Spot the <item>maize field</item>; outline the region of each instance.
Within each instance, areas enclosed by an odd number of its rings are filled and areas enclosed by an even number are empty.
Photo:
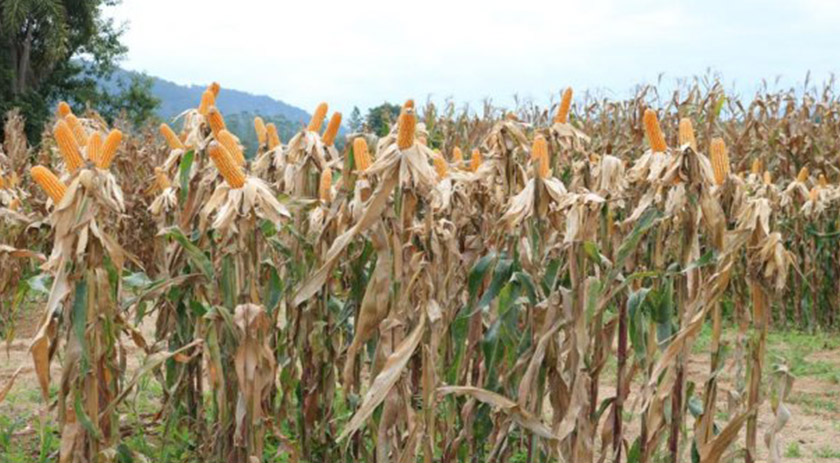
[[[281,140],[274,125],[254,119],[259,150],[246,153],[215,104],[225,90],[210,84],[194,108],[154,130],[131,130],[60,103],[39,147],[26,146],[20,116],[8,114],[0,170],[0,332],[10,341],[25,307],[37,306],[37,322],[26,348],[31,360],[0,380],[0,405],[27,370],[37,379],[39,411],[30,429],[41,442],[54,434],[57,450],[40,454],[41,460],[65,463],[151,461],[130,442],[165,450],[176,435],[188,442],[159,461],[244,462],[683,462],[782,462],[790,393],[797,388],[790,366],[766,356],[770,329],[836,332],[840,323],[840,186],[840,103],[829,86],[800,93],[765,90],[747,101],[727,96],[716,82],[695,81],[666,96],[647,86],[627,101],[574,96],[570,88],[549,108],[524,103],[510,112],[488,104],[476,110],[407,100],[384,138],[363,132],[340,135],[342,115],[323,102],[292,139]],[[140,390],[153,383],[157,392],[150,410],[136,412]],[[701,372],[689,367],[692,354],[707,359]]]

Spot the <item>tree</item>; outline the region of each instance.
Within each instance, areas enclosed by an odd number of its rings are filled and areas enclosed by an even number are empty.
[[[361,113],[358,107],[354,106],[349,119],[348,125],[352,133],[356,133],[361,132],[363,128],[364,121],[362,118]]]
[[[369,130],[379,136],[384,136],[388,134],[390,127],[398,118],[401,108],[399,105],[395,105],[386,102],[378,106],[369,109],[366,119],[366,123]]]
[[[120,0],[0,0],[0,111],[4,112],[14,107],[20,107],[27,121],[27,134],[31,141],[36,141],[57,99],[65,99],[78,111],[87,103],[96,106],[100,104],[122,106],[137,102],[141,94],[150,89],[139,80],[123,88],[124,92],[111,94],[101,89],[98,83],[112,75],[120,58],[126,53],[127,49],[120,41],[122,29],[114,24],[113,20],[102,17],[102,7],[117,4]],[[144,105],[154,101],[143,97]]]

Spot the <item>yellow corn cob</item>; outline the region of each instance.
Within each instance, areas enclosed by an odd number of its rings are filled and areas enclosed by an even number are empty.
[[[102,148],[102,140],[101,136],[99,132],[95,132],[89,137],[87,145],[86,150],[87,159],[95,164],[101,156]]]
[[[506,120],[519,122],[519,118],[518,117],[515,113],[511,112],[508,112],[505,117],[507,119]]]
[[[339,112],[335,112],[332,116],[329,122],[322,139],[325,145],[329,146],[333,144],[338,133],[340,126],[342,118],[342,114]]]
[[[159,167],[155,167],[154,171],[155,173],[155,182],[157,187],[162,191],[171,186],[171,183],[169,179],[163,169]]]
[[[413,99],[407,99],[403,106],[403,110],[409,109],[413,109],[415,108],[415,104]]]
[[[768,172],[770,171],[765,171],[763,175],[763,180],[765,185],[770,185],[772,182],[772,178],[770,173]]]
[[[67,189],[66,185],[58,179],[59,178],[47,168],[40,165],[38,165],[31,168],[30,173],[32,177],[52,200],[56,204],[60,202],[66,193]]]
[[[267,130],[264,122],[261,117],[258,116],[254,118],[254,124],[255,132],[257,137],[258,143],[261,146],[265,144],[267,139]]]
[[[679,142],[680,146],[687,144],[691,145],[692,150],[697,151],[697,145],[696,141],[695,134],[691,120],[687,118],[681,118],[679,124]]]
[[[87,142],[87,135],[86,131],[76,116],[71,113],[67,115],[64,119],[67,123],[71,130],[76,141],[79,146],[86,146]]]
[[[208,86],[208,90],[212,92],[215,99],[218,95],[220,90],[220,85],[219,83],[214,81]]]
[[[644,115],[644,120],[645,130],[652,152],[666,152],[667,146],[659,124],[656,112],[650,109],[646,109]]]
[[[796,179],[798,182],[802,183],[806,182],[809,176],[809,171],[807,167],[802,167]]]
[[[534,140],[532,147],[532,160],[538,163],[537,170],[540,178],[546,178],[550,175],[550,171],[547,140],[541,135],[537,135]]]
[[[810,190],[809,195],[809,200],[813,202],[814,202],[818,199],[818,195],[819,191],[817,187],[814,187]]]
[[[320,179],[319,192],[320,201],[329,202],[331,199],[332,172],[329,166],[322,171]]]
[[[828,186],[828,183],[826,178],[824,174],[820,174],[818,178],[818,182],[819,186],[824,188]]]
[[[444,178],[447,176],[448,170],[446,163],[442,156],[435,156],[433,159],[434,167],[436,171],[439,180]]]
[[[17,173],[13,171],[9,175],[6,179],[7,185],[11,188],[16,187],[19,183],[19,179]]]
[[[470,169],[471,171],[476,172],[482,164],[482,155],[478,149],[474,149],[471,154]]]
[[[274,123],[270,123],[266,125],[267,140],[269,149],[273,149],[281,145],[281,140],[278,134],[276,127]]]
[[[757,159],[755,159],[752,164],[751,169],[751,173],[756,175],[760,174],[761,171],[763,166],[761,160]]]
[[[81,155],[79,146],[74,137],[72,131],[65,120],[59,120],[56,124],[54,130],[54,136],[60,152],[66,165],[68,171],[72,173],[79,169],[83,164],[83,159]]]
[[[205,116],[211,107],[215,106],[215,96],[213,92],[209,89],[203,92],[198,110],[199,113]]]
[[[101,152],[101,156],[97,159],[96,166],[101,169],[108,169],[110,166],[121,142],[123,136],[121,131],[117,129],[113,129],[109,133],[104,142]]]
[[[8,208],[13,211],[17,211],[20,209],[21,203],[20,199],[16,197],[12,199],[12,200],[9,204]]]
[[[309,124],[307,130],[315,132],[320,132],[323,121],[327,114],[328,110],[328,106],[326,102],[322,102],[317,106],[315,111],[313,114]]]
[[[405,108],[399,118],[398,135],[397,142],[398,148],[402,150],[410,148],[414,143],[416,124],[416,117],[412,108]]]
[[[170,127],[167,123],[161,123],[159,130],[161,134],[164,138],[171,149],[180,149],[184,151],[185,147],[182,142]]]
[[[567,87],[564,92],[554,120],[555,123],[560,123],[564,124],[567,123],[569,113],[572,100],[573,92],[571,87]]]
[[[218,133],[222,130],[226,129],[226,125],[222,115],[216,107],[213,106],[208,109],[206,117],[208,123],[214,136],[218,137]]]
[[[245,158],[241,148],[233,135],[224,128],[217,133],[216,138],[232,157],[237,166],[240,167],[245,164]]]
[[[711,161],[714,173],[715,181],[717,185],[723,184],[730,171],[729,160],[727,150],[724,142],[722,138],[714,138],[711,143],[710,149]]]
[[[458,146],[453,149],[452,155],[453,163],[455,163],[457,167],[458,166],[462,163],[463,163],[463,155],[461,150]]]
[[[70,114],[72,114],[72,111],[68,103],[64,101],[60,101],[58,104],[56,113],[59,118],[63,118]]]
[[[221,144],[216,141],[212,141],[207,148],[207,152],[217,169],[230,187],[235,189],[242,188],[245,182],[245,176],[225,148]]]
[[[367,142],[364,137],[356,137],[353,142],[353,153],[355,166],[358,172],[365,172],[371,163],[370,155],[369,155]]]
[[[5,189],[7,184],[6,180],[5,179],[1,174],[0,177],[0,189]]]

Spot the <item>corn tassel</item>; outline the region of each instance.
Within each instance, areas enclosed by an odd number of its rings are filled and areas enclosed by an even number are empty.
[[[162,191],[170,187],[171,183],[168,177],[162,168],[157,167],[154,169],[155,175],[155,183],[158,188]]]
[[[798,182],[802,183],[806,182],[809,176],[809,169],[806,167],[802,167],[796,179]]]
[[[216,141],[212,141],[207,148],[207,152],[217,169],[231,188],[238,189],[243,187],[245,182],[245,176],[233,159],[228,151],[221,144]]]
[[[217,98],[221,88],[219,83],[214,81],[208,86],[208,90],[213,93],[214,99]]]
[[[684,146],[685,144],[689,144],[693,151],[697,152],[697,145],[696,141],[695,134],[691,120],[687,118],[681,118],[679,124],[679,128],[678,133],[680,146]]]
[[[266,125],[267,140],[269,149],[273,149],[281,145],[281,140],[278,134],[276,127],[274,123],[270,123]]]
[[[64,119],[66,121],[72,132],[77,144],[80,146],[86,146],[88,137],[85,129],[77,117],[71,113],[67,115]]]
[[[240,167],[244,165],[246,161],[242,150],[234,136],[230,132],[223,128],[216,136],[216,138],[232,157],[237,166]]]
[[[471,156],[470,165],[470,169],[472,172],[476,172],[482,164],[482,155],[478,149],[473,149]]]
[[[818,178],[818,183],[820,187],[824,188],[828,186],[828,183],[826,178],[824,174],[820,174]]]
[[[217,137],[219,132],[226,129],[226,125],[222,115],[216,107],[214,105],[208,109],[206,118],[209,125],[214,136]]]
[[[332,172],[331,168],[327,167],[322,171],[320,179],[319,192],[319,196],[322,202],[327,202],[331,201]]]
[[[461,150],[458,146],[453,149],[452,155],[453,163],[455,163],[457,167],[458,166],[463,163],[463,155]]]
[[[358,172],[363,172],[367,170],[371,164],[371,161],[367,143],[364,137],[356,137],[353,142],[353,153],[355,166]]]
[[[567,123],[571,105],[573,93],[571,87],[567,87],[562,96],[561,102],[559,106],[555,117],[554,122],[563,124]]]
[[[440,180],[446,177],[448,172],[448,168],[446,162],[442,156],[435,156],[433,159],[434,167],[437,173],[438,179]]]
[[[416,126],[416,117],[412,108],[405,108],[399,118],[399,122],[397,142],[398,148],[401,150],[407,149],[413,146],[414,142]]]
[[[38,165],[31,168],[30,173],[32,177],[35,181],[53,201],[53,203],[58,204],[62,199],[66,193],[67,187],[64,183],[60,181],[56,175],[47,168],[40,165]]]
[[[104,142],[101,152],[101,156],[97,159],[96,166],[101,169],[108,169],[112,162],[123,137],[122,132],[116,129],[112,129],[109,133]]]
[[[57,106],[57,109],[56,114],[59,118],[63,118],[70,114],[72,114],[72,110],[68,103],[64,101],[60,101]]]
[[[549,177],[550,173],[548,146],[546,139],[541,135],[537,135],[534,140],[532,147],[532,161],[538,162],[537,171],[540,178],[545,178]]]
[[[171,150],[178,149],[185,150],[185,147],[182,142],[170,127],[167,123],[162,123],[159,128],[159,131],[166,141]]]
[[[339,112],[335,112],[332,116],[329,122],[326,130],[322,138],[323,143],[328,146],[333,145],[339,130],[342,118],[342,114]]]
[[[96,164],[98,160],[101,156],[102,150],[102,140],[101,136],[99,132],[95,132],[89,137],[86,149],[86,155],[88,160],[93,163]]]
[[[254,125],[255,131],[257,138],[259,146],[265,145],[267,138],[267,130],[264,122],[261,117],[258,116],[254,118]]]
[[[315,132],[320,132],[323,121],[327,114],[328,110],[328,106],[326,102],[322,102],[317,106],[315,111],[313,114],[309,124],[307,130]]]
[[[54,129],[54,136],[60,152],[63,158],[68,170],[71,174],[83,166],[83,159],[78,145],[68,124],[63,120],[59,120]]]
[[[213,92],[209,89],[203,92],[201,98],[199,106],[198,111],[201,115],[206,116],[210,108],[215,106],[215,96]]]
[[[664,152],[667,150],[667,146],[659,124],[656,112],[650,109],[646,109],[644,115],[644,120],[645,130],[652,152]]]
[[[716,184],[720,185],[724,183],[730,171],[729,160],[727,150],[724,142],[722,138],[714,138],[711,143],[710,152],[712,165]]]

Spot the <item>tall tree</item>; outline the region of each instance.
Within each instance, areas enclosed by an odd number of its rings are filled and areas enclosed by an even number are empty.
[[[126,53],[127,49],[120,41],[122,29],[101,14],[103,7],[117,4],[120,0],[0,0],[0,111],[4,112],[13,107],[20,107],[27,121],[27,133],[31,140],[36,139],[49,115],[51,107],[58,99],[65,99],[79,109],[87,102],[95,106],[101,103],[120,104],[121,93],[109,93],[100,89],[98,83],[112,75],[120,58]],[[144,91],[143,83],[139,80],[123,87],[129,101],[137,101],[138,93]]]

